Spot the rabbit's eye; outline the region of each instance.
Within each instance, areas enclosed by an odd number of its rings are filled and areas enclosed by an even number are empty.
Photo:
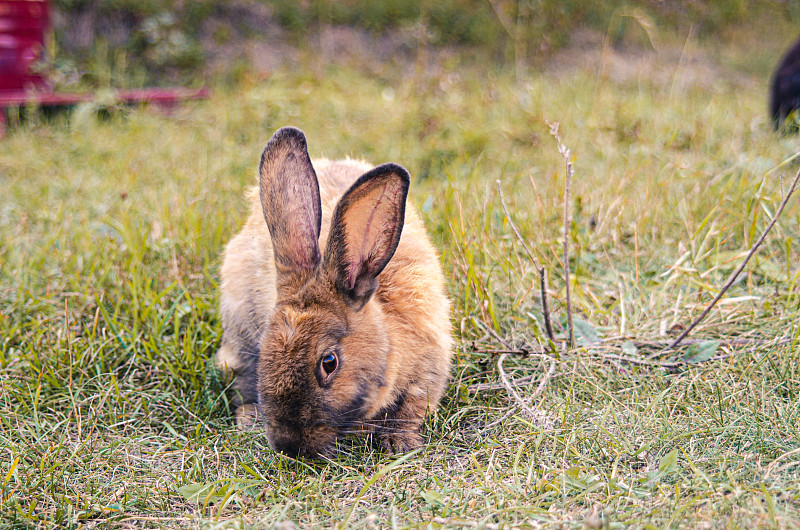
[[[325,375],[330,375],[336,370],[338,363],[337,356],[333,353],[329,353],[323,357],[321,361],[321,365]]]
[[[320,359],[316,372],[316,377],[319,384],[324,387],[328,385],[338,370],[339,361],[338,356],[338,352],[335,348],[331,348],[328,352],[324,353]]]

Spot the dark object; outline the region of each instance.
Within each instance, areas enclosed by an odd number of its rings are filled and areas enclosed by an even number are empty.
[[[773,120],[773,125],[776,130],[780,129],[788,116],[794,111],[800,108],[800,40],[797,40],[785,54],[775,71],[771,80],[770,113]],[[793,133],[797,131],[797,126],[792,126]]]
[[[69,106],[80,102],[93,101],[94,93],[64,93],[54,92],[51,85],[45,77],[34,70],[35,63],[43,57],[45,35],[49,25],[50,0],[0,0],[0,137],[5,129],[7,108],[28,105],[47,107]],[[179,88],[150,88],[115,91],[115,99],[122,103],[154,103],[164,106],[172,106],[185,99],[199,99],[209,97],[207,88],[191,89]]]

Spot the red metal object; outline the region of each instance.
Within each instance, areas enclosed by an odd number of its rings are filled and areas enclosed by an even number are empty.
[[[5,108],[29,105],[46,106],[67,106],[82,102],[92,101],[96,96],[92,93],[62,93],[53,91],[47,79],[32,68],[43,56],[45,35],[49,25],[49,0],[0,0],[0,136],[2,136],[6,119]],[[113,92],[118,103],[156,103],[163,106],[170,106],[187,99],[201,99],[209,96],[207,88],[195,89],[172,87],[119,90]]]
[[[42,57],[45,34],[49,19],[49,4],[47,0],[2,0],[0,4],[0,91],[30,89],[46,89],[46,81],[42,76],[32,71],[31,66]]]
[[[95,93],[66,93],[47,91],[17,90],[0,90],[0,108],[19,106],[31,104],[42,106],[66,106],[81,102],[94,101]],[[207,88],[195,89],[190,89],[178,87],[168,88],[120,89],[113,92],[117,102],[126,103],[157,103],[163,105],[171,105],[187,99],[202,99],[210,96]]]

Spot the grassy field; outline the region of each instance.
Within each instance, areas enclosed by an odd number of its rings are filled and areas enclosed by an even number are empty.
[[[793,200],[739,280],[705,320],[676,352],[661,347],[704,309],[768,223],[797,169],[798,139],[773,135],[765,113],[767,76],[784,42],[756,49],[743,43],[733,50],[687,46],[672,63],[650,55],[629,59],[623,76],[613,53],[597,64],[527,73],[459,64],[369,75],[313,62],[217,90],[209,101],[189,104],[168,117],[152,109],[117,111],[100,120],[89,106],[48,120],[32,114],[0,143],[0,527],[222,528],[316,526],[414,527],[713,528],[800,527],[800,288],[798,281],[800,205]],[[419,207],[440,251],[454,305],[452,319],[457,342],[451,389],[424,429],[425,449],[399,458],[383,454],[361,440],[345,440],[333,461],[292,461],[271,451],[263,437],[236,432],[212,358],[221,336],[216,297],[221,249],[247,216],[243,192],[255,179],[258,156],[275,128],[291,124],[305,129],[312,157],[356,157],[404,164],[414,176],[410,198]],[[564,163],[546,121],[556,122],[574,163],[568,247],[578,346],[566,349],[563,256]],[[498,192],[498,179],[511,217],[546,270],[559,352],[542,354],[538,274],[507,220]],[[522,397],[536,394],[532,405],[547,413],[554,426],[543,431],[522,410],[506,415],[514,402],[499,382],[499,350],[514,350],[502,366]]]

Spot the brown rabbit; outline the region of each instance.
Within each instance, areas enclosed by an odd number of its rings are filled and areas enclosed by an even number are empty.
[[[232,376],[238,426],[264,426],[271,446],[290,455],[330,454],[339,435],[365,430],[374,432],[387,450],[402,452],[422,445],[419,429],[428,410],[435,409],[445,389],[449,374],[452,343],[448,300],[438,258],[416,211],[406,203],[410,174],[400,165],[386,164],[373,168],[355,160],[310,162],[304,133],[288,126],[277,131],[266,146],[261,158],[259,194],[252,193],[252,211],[243,229],[226,247],[221,280],[222,344],[217,354],[218,367]]]

